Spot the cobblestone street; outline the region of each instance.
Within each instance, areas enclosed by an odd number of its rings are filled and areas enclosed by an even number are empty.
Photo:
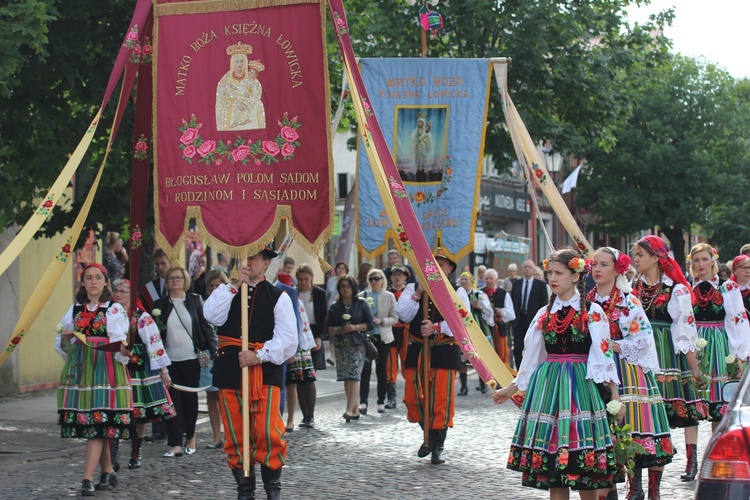
[[[371,413],[347,424],[342,417],[344,407],[343,384],[335,383],[335,370],[319,371],[319,397],[315,429],[297,428],[286,436],[289,443],[288,459],[282,475],[284,498],[384,498],[389,499],[548,498],[548,492],[521,487],[520,474],[504,468],[518,411],[510,402],[500,407],[493,404],[490,396],[474,390],[476,376],[470,376],[470,395],[457,398],[455,427],[448,432],[445,454],[446,464],[435,466],[415,455],[422,439],[419,426],[407,423],[404,405],[380,415],[374,409],[374,383],[371,392]],[[59,427],[54,422],[55,404],[54,391],[42,396],[22,396],[0,400],[0,465],[4,474],[1,498],[47,499],[79,496],[82,476],[85,441],[59,439]],[[169,459],[160,457],[167,450],[166,443],[145,444],[143,466],[133,472],[123,466],[118,474],[119,486],[111,492],[97,492],[97,498],[158,498],[166,495],[193,498],[236,498],[235,486],[221,451],[204,449],[211,437],[207,422],[199,425],[197,454]],[[694,483],[683,483],[678,479],[685,465],[683,432],[677,431],[673,436],[679,455],[666,469],[662,486],[663,498],[692,498]],[[26,416],[31,407],[44,403],[44,418],[33,419]],[[710,424],[700,426],[700,443],[706,444],[710,431]],[[121,442],[121,462],[126,464],[130,442]],[[258,498],[266,498],[259,484]],[[620,485],[620,498],[624,498],[624,485]]]

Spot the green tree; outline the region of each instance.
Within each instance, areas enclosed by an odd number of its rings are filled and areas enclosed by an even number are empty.
[[[684,234],[695,224],[702,224],[707,220],[711,204],[719,199],[723,161],[721,149],[732,120],[731,97],[732,77],[710,64],[702,64],[687,58],[676,56],[649,73],[642,82],[640,99],[629,122],[617,132],[617,143],[610,151],[594,150],[585,153],[590,165],[579,185],[578,203],[599,217],[595,228],[616,236],[623,236],[656,226],[669,240],[678,262],[684,263]]]
[[[744,79],[732,83],[729,90],[727,120],[724,124],[724,133],[713,146],[713,150],[720,160],[721,168],[717,175],[719,186],[717,191],[718,195],[713,196],[707,220],[702,227],[710,243],[719,249],[722,260],[726,261],[739,254],[740,247],[750,241],[750,221],[747,216],[750,211],[750,200],[747,195],[750,191],[750,80]]]
[[[655,64],[666,55],[667,41],[661,37],[653,38],[651,32],[670,20],[670,13],[659,16],[646,26],[629,27],[624,20],[624,9],[639,2],[626,0],[565,2],[548,0],[533,2],[517,0],[453,0],[439,2],[436,8],[444,17],[445,26],[435,39],[428,41],[429,57],[511,57],[508,89],[533,137],[552,139],[558,149],[579,152],[598,147],[606,149],[615,143],[614,131],[627,121],[632,109],[633,67],[646,68]],[[402,0],[371,1],[351,0],[346,2],[354,53],[361,57],[420,57],[420,28],[417,24],[418,6],[410,6]],[[516,158],[503,125],[502,108],[494,82],[489,117],[487,152],[492,154],[503,170]]]

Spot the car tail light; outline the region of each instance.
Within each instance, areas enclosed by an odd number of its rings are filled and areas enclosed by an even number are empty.
[[[727,431],[717,438],[708,452],[701,470],[701,479],[720,480],[745,480],[750,481],[750,450],[748,446],[748,437],[750,437],[750,428],[736,428]]]

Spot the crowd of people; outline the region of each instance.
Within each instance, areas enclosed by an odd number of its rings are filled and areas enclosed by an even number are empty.
[[[56,348],[65,361],[57,394],[62,437],[87,438],[82,496],[116,486],[120,440],[132,440],[128,469],[140,468],[146,423],[165,426],[169,459],[196,452],[195,432],[199,391],[205,391],[213,438],[206,448],[224,450],[241,499],[255,497],[255,469],[245,474],[242,450],[247,439],[268,498],[279,498],[287,445],[282,434],[294,431],[297,407],[303,415],[299,428],[315,428],[316,371],[334,368],[347,398],[342,416],[347,425],[371,410],[369,393],[374,361],[377,413],[397,408],[396,381],[402,376],[408,421],[420,425],[424,437],[415,454],[437,465],[445,462],[444,445],[455,414],[455,396],[468,396],[467,361],[434,302],[395,249],[390,252],[385,270],[364,263],[354,276],[345,262],[336,263],[324,289],[313,285],[313,268],[286,258],[273,284],[265,276],[275,252],[268,247],[238,265],[237,277],[232,283],[221,269],[206,270],[204,259],[195,274],[171,264],[161,249],[153,254],[157,277],[141,288],[137,307],[132,308],[130,282],[122,277],[123,266],[88,264],[83,271],[81,288],[58,328]],[[611,247],[598,248],[592,261],[585,261],[573,248],[556,250],[542,264],[542,274],[532,260],[510,265],[503,280],[495,269],[463,270],[456,278],[456,263],[438,247],[434,257],[489,342],[517,378],[492,396],[497,404],[512,399],[522,409],[508,457],[508,468],[521,471],[523,485],[550,490],[550,498],[567,498],[569,489],[580,490],[582,499],[617,498],[616,483],[626,478],[615,459],[608,412],[628,425],[639,448],[628,484],[627,499],[657,499],[662,475],[675,454],[670,430],[684,428],[688,466],[680,479],[691,482],[697,474],[697,427],[704,419],[716,426],[727,408],[721,397],[721,384],[740,375],[750,355],[750,244],[726,266],[731,274],[723,277],[717,251],[704,242],[690,249],[687,279],[659,236],[645,236],[628,253]],[[249,370],[250,437],[242,434],[242,371]],[[241,350],[241,309],[249,310],[249,350]],[[116,260],[121,246],[113,236],[108,248]],[[480,377],[476,389],[484,394],[490,389]],[[243,284],[248,286],[248,303],[241,302]],[[98,484],[93,482],[97,462],[102,470]],[[648,487],[643,487],[642,470],[648,469]],[[154,427],[151,438],[157,441],[160,428]]]

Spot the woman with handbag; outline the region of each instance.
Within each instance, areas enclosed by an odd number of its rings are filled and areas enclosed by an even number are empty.
[[[336,289],[338,294],[337,300],[330,306],[327,317],[327,331],[335,346],[337,381],[344,381],[347,403],[343,418],[348,422],[359,419],[359,408],[357,404],[361,374],[365,361],[365,348],[366,332],[374,327],[372,312],[370,307],[366,301],[357,297],[358,284],[356,279],[349,275],[344,275],[338,278]]]
[[[359,298],[364,299],[370,305],[374,318],[374,329],[369,334],[370,339],[377,349],[376,367],[377,387],[377,413],[385,413],[385,401],[388,385],[386,371],[391,345],[394,340],[392,328],[398,321],[398,317],[395,312],[396,304],[395,296],[390,292],[385,290],[386,278],[382,270],[378,269],[371,269],[367,276],[369,288],[359,294]],[[368,357],[363,368],[360,385],[360,403],[359,407],[360,413],[367,413],[370,379],[372,368],[372,361]]]
[[[190,279],[186,270],[180,267],[173,267],[167,271],[165,278],[168,295],[157,300],[151,314],[158,320],[166,352],[172,362],[168,369],[171,382],[169,392],[177,413],[175,418],[169,420],[165,423],[168,437],[167,443],[171,448],[163,457],[182,457],[183,432],[185,436],[185,453],[189,455],[196,451],[195,430],[198,411],[198,397],[196,392],[181,391],[175,388],[175,384],[187,387],[199,387],[201,362],[199,358],[204,357],[203,363],[209,362],[216,352],[217,337],[203,315],[203,300],[199,295],[187,292],[190,286]],[[202,355],[205,350],[209,350],[210,356]]]

